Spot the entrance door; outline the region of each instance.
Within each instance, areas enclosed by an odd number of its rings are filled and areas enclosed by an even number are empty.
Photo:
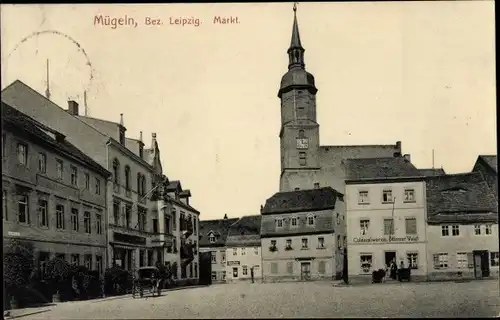
[[[396,252],[394,251],[385,251],[385,265],[388,267],[390,267],[391,262],[396,260]]]
[[[485,250],[480,250],[482,251],[475,251],[473,252],[474,260],[474,270],[475,278],[478,278],[489,277],[490,273],[489,264],[490,266],[489,256],[489,252]]]
[[[301,280],[309,280],[310,278],[311,263],[309,262],[302,262],[301,265]]]

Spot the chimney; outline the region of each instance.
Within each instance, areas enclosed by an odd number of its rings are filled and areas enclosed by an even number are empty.
[[[68,108],[67,112],[72,115],[76,116],[79,115],[79,106],[77,102],[73,100],[69,100],[68,103]]]
[[[260,213],[262,213],[264,208],[262,204],[260,207]]]
[[[404,156],[403,156],[405,161],[407,162],[411,162],[411,158],[410,154],[404,154]]]
[[[395,148],[400,152],[401,152],[401,141],[397,141],[396,144]]]
[[[227,220],[228,218],[226,213],[224,216],[224,220]]]

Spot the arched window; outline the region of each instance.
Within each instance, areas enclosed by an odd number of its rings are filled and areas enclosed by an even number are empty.
[[[130,168],[127,164],[127,166],[125,166],[125,186],[126,190],[130,190]]]
[[[114,183],[119,184],[120,180],[119,178],[120,176],[119,170],[120,166],[119,160],[115,158],[113,161],[113,169]]]
[[[146,179],[144,175],[141,175],[142,178],[141,183],[141,188],[142,194],[140,195],[144,195],[146,192],[145,193],[146,185]]]
[[[299,62],[299,57],[300,55],[298,51],[295,51],[295,62]]]
[[[142,177],[141,173],[138,173],[137,176],[137,191],[138,195],[142,195],[143,192],[141,188],[142,188]]]

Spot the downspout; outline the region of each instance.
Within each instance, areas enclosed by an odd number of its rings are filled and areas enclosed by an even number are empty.
[[[426,266],[426,280],[429,280],[429,266],[428,262],[429,258],[428,245],[428,214],[427,205],[426,180],[424,180],[423,183],[423,194],[424,204],[423,202],[424,208],[424,223],[425,229],[424,227],[425,237],[424,247]]]
[[[109,179],[107,179],[105,185],[106,191],[105,189],[106,213],[106,266],[111,267],[113,266],[108,263],[110,262],[110,258],[108,252],[110,248],[109,241],[109,215],[110,217],[108,210],[113,207],[108,205],[108,199],[108,187]],[[110,168],[109,167],[109,148],[111,145],[111,140],[109,139],[106,143],[106,169]],[[111,261],[115,262],[114,261],[114,250],[111,250]]]

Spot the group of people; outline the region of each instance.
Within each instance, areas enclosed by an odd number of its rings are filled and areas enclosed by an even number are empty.
[[[391,279],[397,280],[397,276],[398,268],[395,257],[386,267],[385,272],[386,270],[386,275],[389,275]],[[405,268],[404,263],[404,261],[400,261],[400,264],[399,269],[403,269]]]

